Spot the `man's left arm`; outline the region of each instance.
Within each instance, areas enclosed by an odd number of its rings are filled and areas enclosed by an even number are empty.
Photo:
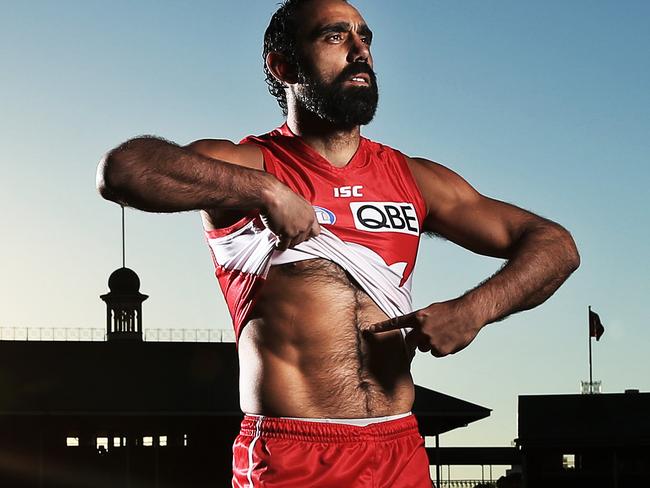
[[[549,298],[579,265],[580,259],[576,246],[569,232],[558,224],[510,204],[483,196],[457,174],[442,165],[419,158],[413,158],[408,161],[427,206],[427,213],[423,231],[437,234],[479,254],[507,259],[506,263],[497,273],[457,299],[436,303],[408,315],[369,326],[371,333],[411,326],[414,330],[407,335],[407,340],[412,346],[440,357],[459,351],[468,345],[483,326],[502,319],[513,313],[535,307]]]

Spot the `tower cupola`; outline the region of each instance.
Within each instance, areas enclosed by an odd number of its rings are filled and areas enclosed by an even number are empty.
[[[147,299],[148,295],[140,293],[140,279],[134,271],[124,266],[114,271],[108,279],[109,293],[99,296],[107,304],[107,340],[135,340],[142,341],[143,337],[142,330],[142,302]]]

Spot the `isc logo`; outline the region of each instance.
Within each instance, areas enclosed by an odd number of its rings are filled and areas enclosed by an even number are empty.
[[[419,235],[419,226],[416,212],[414,207],[411,203],[385,202],[351,202],[350,206],[353,216],[356,228],[362,230],[373,232],[395,232]]]
[[[338,187],[334,188],[334,196],[338,198],[353,197],[359,197],[363,196],[361,191],[364,187],[360,185],[356,185],[354,186],[346,186]]]

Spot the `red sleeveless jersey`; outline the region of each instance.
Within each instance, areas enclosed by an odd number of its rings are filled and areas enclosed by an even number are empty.
[[[206,232],[218,279],[231,313],[237,339],[254,304],[270,266],[318,257],[332,260],[348,271],[387,315],[394,317],[411,311],[410,285],[426,210],[424,202],[404,155],[397,150],[362,137],[356,152],[345,168],[334,167],[285,125],[263,136],[248,136],[240,142],[257,144],[263,153],[264,169],[312,204],[321,227],[321,234],[282,253],[274,249],[277,238],[265,226],[257,213],[248,216],[230,227]]]

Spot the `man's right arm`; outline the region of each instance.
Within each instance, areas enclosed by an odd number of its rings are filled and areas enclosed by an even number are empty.
[[[241,210],[259,209],[271,230],[281,238],[277,248],[285,249],[318,234],[319,229],[312,206],[270,174],[262,171],[263,161],[261,151],[253,145],[236,145],[229,141],[215,140],[202,140],[183,147],[156,137],[140,137],[129,140],[112,150],[100,161],[97,172],[97,188],[103,197],[121,204],[152,212],[173,212],[215,208]]]
[[[236,149],[225,146],[236,146],[228,141],[197,141],[185,147],[154,137],[140,137],[129,140],[109,152],[100,162],[97,174],[97,187],[103,197],[121,204],[152,212],[170,212],[214,208],[231,208],[245,210],[264,207],[268,198],[275,191],[279,182],[271,175],[255,168],[257,162],[253,156],[248,164],[232,163],[206,156],[210,153],[236,153]]]

